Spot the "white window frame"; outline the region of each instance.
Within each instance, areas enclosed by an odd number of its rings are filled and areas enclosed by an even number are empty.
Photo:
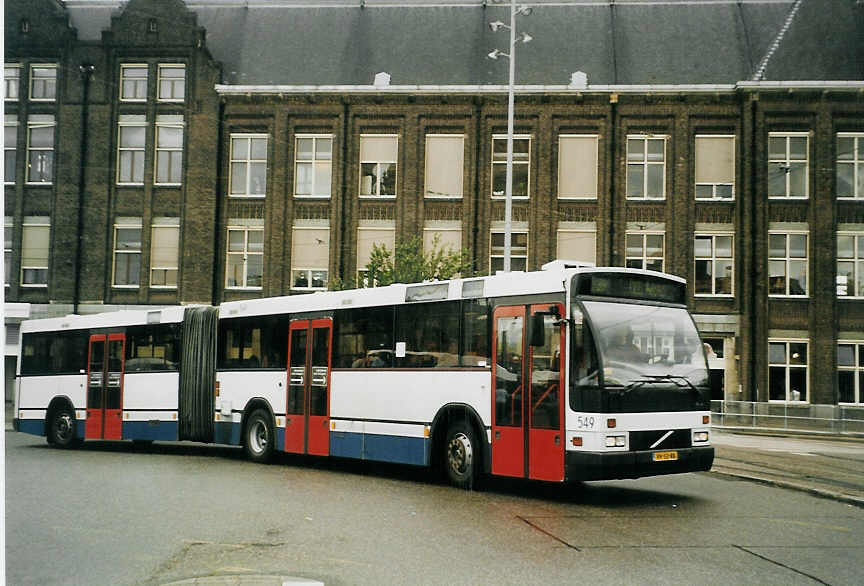
[[[855,364],[851,366],[839,364],[839,357],[837,362],[838,379],[837,383],[838,389],[838,404],[843,405],[856,405],[860,406],[864,401],[864,381],[862,381],[862,375],[864,375],[864,360],[861,359],[862,348],[864,348],[864,341],[860,340],[838,340],[837,344],[839,356],[839,345],[853,345],[853,360]],[[852,372],[854,379],[854,402],[839,401],[839,372]]]
[[[768,277],[770,280],[770,265],[771,261],[785,261],[785,294],[775,294],[770,292],[771,288],[769,282],[769,297],[776,298],[805,298],[809,297],[810,276],[809,271],[809,248],[810,244],[809,231],[799,230],[769,230],[768,269]],[[805,264],[805,273],[806,285],[804,294],[790,294],[790,275],[789,266],[792,261],[803,261]],[[786,248],[785,257],[774,257],[770,256],[770,235],[786,235]],[[806,240],[805,243],[805,255],[803,258],[797,257],[789,257],[790,235],[804,235]]]
[[[333,177],[333,158],[334,134],[318,133],[320,134],[296,134],[294,144],[295,148],[294,153],[295,164],[294,169],[294,197],[300,199],[330,199],[332,195]],[[311,175],[311,194],[301,194],[297,193],[298,185],[299,170],[300,165],[310,165],[312,170]],[[330,183],[327,187],[328,193],[318,193],[316,166],[325,163],[329,164],[329,171]],[[299,159],[300,154],[299,145],[300,140],[313,140],[312,159]],[[317,159],[317,145],[319,140],[329,140],[331,145],[330,155],[330,159]]]
[[[846,262],[853,264],[852,284],[846,282],[847,292],[851,289],[852,293],[847,295],[836,295],[840,299],[856,299],[864,298],[864,284],[860,290],[856,290],[859,280],[863,276],[859,273],[864,271],[864,256],[859,255],[859,241],[864,241],[864,232],[859,232],[843,230],[837,232],[838,241],[840,236],[853,237],[853,244],[852,257],[846,257],[840,258],[838,249],[836,257],[836,263]],[[839,276],[839,269],[836,274]]]
[[[147,123],[143,116],[135,116],[135,119],[125,119],[123,115],[118,118],[117,129],[116,185],[130,185],[139,186],[144,184],[146,164],[146,145]],[[133,128],[131,127],[144,128],[143,140],[141,144],[130,147],[124,147],[122,143],[122,138],[123,128]],[[132,153],[132,161],[131,170],[133,176],[130,181],[123,181],[121,178],[121,173],[123,157],[123,153]],[[134,174],[136,154],[141,157],[142,161],[141,166],[141,181],[134,181]]]
[[[47,288],[50,277],[50,259],[51,225],[50,218],[46,216],[26,217],[22,225],[21,243],[21,265],[19,268],[19,283],[22,288]],[[49,248],[48,261],[48,266],[28,266],[24,264],[25,254],[24,243],[26,240],[25,232],[29,229],[35,227],[48,227],[48,244]],[[46,270],[46,283],[26,283],[24,276],[25,270],[34,270]]]
[[[10,216],[4,216],[4,286],[8,288],[11,284],[11,279],[12,255],[14,247],[14,219]]]
[[[268,177],[269,153],[269,134],[263,133],[231,133],[229,140],[229,158],[228,197],[242,199],[260,199],[266,197]],[[263,163],[265,172],[264,174],[263,189],[262,193],[251,193],[251,179],[250,168],[253,163]],[[233,169],[235,164],[244,164],[246,169],[245,178],[245,187],[243,193],[232,193],[233,181]],[[260,159],[252,158],[252,140],[261,139],[265,140],[265,159]],[[233,159],[234,147],[235,140],[243,140],[248,141],[247,156],[242,159]]]
[[[525,229],[515,229],[511,231],[511,270],[518,270],[513,268],[513,259],[525,259],[525,271],[528,271],[528,263],[530,248],[530,237],[529,230]],[[493,259],[504,259],[503,247],[497,247],[493,245],[493,238],[495,234],[502,234],[502,236],[507,236],[505,231],[493,228],[489,234],[489,270],[490,274],[494,274],[493,269]],[[513,238],[518,234],[525,234],[526,238],[526,243],[523,253],[520,249],[523,247],[517,247],[513,245]],[[495,249],[500,249],[501,253],[495,253]]]
[[[32,102],[52,102],[56,101],[57,92],[58,70],[57,64],[45,63],[40,63],[36,64],[31,64],[30,69],[29,92],[29,100]],[[44,84],[44,93],[50,97],[35,97],[35,91],[37,84],[40,86]],[[36,77],[35,71],[46,71],[53,70],[54,74],[53,78],[49,77]]]
[[[113,226],[113,243],[112,264],[111,287],[115,289],[139,289],[141,284],[141,273],[143,257],[143,229],[140,219],[118,219]],[[117,261],[123,256],[138,255],[138,284],[119,284],[116,282],[117,276]],[[139,249],[134,249],[122,250],[118,248],[118,235],[120,230],[131,230],[136,228],[139,233]]]
[[[157,84],[157,101],[162,102],[184,102],[186,94],[185,90],[187,77],[186,72],[186,65],[183,63],[158,63]],[[163,70],[176,68],[183,69],[182,88],[183,95],[179,98],[175,96],[176,92],[176,86],[179,78],[167,77],[163,76]],[[171,95],[166,97],[162,91],[162,84],[163,80],[171,83]]]
[[[396,160],[365,160],[360,155],[359,168],[358,196],[362,199],[395,199],[399,191],[399,166],[398,162],[400,145],[399,134],[360,134],[360,150],[362,153],[362,142],[364,138],[393,138],[396,142]],[[395,171],[395,175],[393,188],[394,194],[381,194],[382,173],[381,168],[381,164],[393,164]],[[363,168],[363,164],[376,164],[375,183],[372,187],[372,194],[362,194]]]
[[[694,187],[705,186],[711,186],[712,197],[699,197],[694,188],[694,198],[699,201],[733,202],[736,198],[736,167],[737,137],[733,134],[696,134],[695,139],[696,143],[701,139],[731,139],[731,147],[732,153],[731,160],[732,164],[731,173],[731,181],[727,183],[725,182],[697,182],[694,174]],[[718,187],[729,185],[731,189],[731,197],[722,197],[717,195],[717,191]],[[698,161],[694,161],[694,173],[698,162]],[[694,148],[694,154],[699,151]]]
[[[54,183],[56,166],[55,148],[56,146],[56,120],[53,115],[32,115],[28,117],[27,126],[27,154],[26,177],[26,183],[32,185],[50,185]],[[35,181],[31,180],[31,152],[51,152],[51,177],[49,181]],[[31,136],[33,129],[48,128],[49,127],[53,129],[52,143],[50,147],[33,147],[31,144]]]
[[[560,134],[558,137],[558,148],[557,199],[562,200],[597,200],[599,191],[599,150],[600,134]],[[568,139],[594,139],[594,170],[595,168],[594,183],[594,195],[582,195],[562,194],[562,170],[567,162],[562,159],[562,141]]]
[[[735,237],[734,232],[719,231],[715,232],[699,231],[694,234],[694,295],[697,297],[708,297],[733,298],[736,292],[735,273]],[[711,293],[704,292],[700,293],[695,290],[695,267],[697,261],[709,261],[711,264]],[[716,266],[718,261],[723,262],[727,261],[731,264],[730,293],[717,293],[717,278],[718,278]],[[718,257],[716,250],[716,241],[717,237],[729,237],[731,240],[731,256],[727,257]],[[696,238],[711,238],[711,252],[710,256],[697,256],[695,243]]]
[[[264,239],[264,226],[236,225],[228,225],[226,233],[226,245],[225,286],[226,290],[236,290],[259,291],[263,289],[264,272],[264,247],[266,243]],[[243,265],[243,272],[242,283],[238,285],[229,285],[228,282],[229,277],[228,262],[232,255],[237,256],[243,255],[242,267]],[[258,286],[251,286],[247,285],[249,278],[248,272],[250,255],[257,255],[261,256],[261,275],[262,285]],[[261,232],[262,240],[262,248],[261,252],[249,252],[249,233],[254,231]],[[230,251],[230,236],[232,231],[239,231],[243,232],[243,251]]]
[[[778,165],[785,169],[791,169],[791,165],[803,163],[804,171],[804,184],[805,194],[802,196],[798,195],[794,196],[790,195],[790,179],[791,173],[785,172],[785,195],[774,195],[770,194],[770,178],[765,180],[767,181],[766,187],[769,199],[780,200],[805,200],[809,198],[810,176],[809,170],[810,132],[769,132],[769,143],[772,138],[785,138],[786,154],[784,158],[770,158],[770,145],[768,148],[768,172],[770,177],[771,165]],[[806,142],[805,155],[805,159],[792,159],[790,153],[790,138],[805,138]]]
[[[853,139],[853,151],[851,160],[841,160],[839,157],[839,143],[836,153],[837,175],[839,175],[839,169],[841,165],[847,165],[852,166],[853,170],[852,179],[852,195],[843,197],[837,195],[837,200],[847,201],[864,200],[864,188],[859,189],[859,186],[864,185],[864,133],[858,132],[843,132],[837,134],[837,144],[840,138],[849,138]]]
[[[634,134],[626,136],[626,166],[625,183],[626,199],[640,201],[662,201],[666,200],[666,168],[668,144],[668,135],[658,134]],[[653,197],[648,195],[648,169],[653,166],[660,166],[661,170],[662,182],[661,193],[659,197]],[[630,169],[634,167],[642,167],[642,195],[632,195],[629,193],[630,175]],[[663,154],[662,161],[648,161],[647,146],[649,140],[661,140],[663,144]],[[642,141],[645,155],[644,159],[640,161],[631,161],[629,149],[630,145],[630,141]]]
[[[170,218],[166,218],[161,221],[155,220],[151,226],[150,253],[150,271],[149,288],[153,289],[176,290],[179,285],[153,285],[153,276],[155,271],[174,271],[175,273],[175,281],[179,284],[180,227],[178,219]],[[172,266],[164,266],[156,264],[156,245],[159,241],[156,235],[158,230],[176,230],[178,246],[175,262]]]
[[[20,63],[4,63],[4,101],[14,102],[19,100],[20,94],[20,81],[21,69],[22,67]],[[14,70],[14,75],[10,75],[8,74]]]
[[[768,351],[768,376],[767,387],[769,394],[769,402],[777,404],[786,403],[802,404],[809,403],[809,394],[810,388],[809,377],[810,373],[809,364],[809,340],[802,338],[798,339],[792,338],[769,338],[767,347]],[[785,399],[770,399],[770,371],[771,367],[783,367],[785,370]],[[790,374],[792,369],[805,370],[805,378],[806,390],[804,396],[797,399],[790,398],[791,393],[790,384]],[[805,344],[807,353],[805,360],[803,365],[793,364],[790,359],[790,344]],[[785,344],[785,363],[777,363],[771,362],[770,353],[770,345],[773,343],[777,344],[781,343]]]
[[[17,171],[17,135],[19,123],[16,115],[5,115],[4,122],[4,185],[14,185]],[[12,177],[12,181],[7,181],[5,176],[10,170],[10,166],[5,164],[7,158],[6,154],[10,152],[14,154],[15,164],[11,167]],[[5,139],[5,129],[15,127],[15,141],[9,144]]]
[[[660,258],[661,267],[660,272],[665,272],[665,238],[666,232],[658,230],[627,230],[625,233],[625,268],[630,260],[641,260],[641,267],[631,267],[646,270],[655,270],[646,268],[649,260],[655,260],[659,257],[647,257],[647,236],[660,236],[662,239],[662,249]],[[631,256],[627,255],[627,249],[626,240],[628,236],[641,236],[641,256]]]
[[[493,200],[506,200],[506,185],[505,192],[498,194],[494,191],[496,171],[496,166],[501,168],[506,178],[506,163],[507,165],[506,150],[497,156],[501,157],[496,159],[495,145],[496,141],[507,141],[507,134],[493,134],[491,144],[491,154],[490,189],[491,196]],[[513,165],[523,165],[527,166],[527,173],[526,194],[522,195],[512,194],[512,200],[530,200],[531,194],[531,184],[532,180],[531,171],[531,163],[533,143],[532,134],[513,134],[514,147],[516,140],[528,140],[528,151],[525,160],[517,160],[514,148],[513,159]]]
[[[424,162],[424,197],[428,199],[462,199],[464,195],[464,159],[465,135],[458,133],[449,134],[443,133],[431,133],[425,135]],[[444,139],[461,139],[461,150],[460,155],[462,164],[458,171],[454,169],[454,173],[459,177],[459,193],[447,194],[430,192],[429,187],[430,164],[429,157],[429,140],[438,138]]]
[[[183,116],[169,116],[157,115],[156,119],[154,140],[155,146],[154,169],[153,181],[155,185],[166,186],[177,186],[181,185],[184,172],[184,164],[183,160],[185,135],[185,122]],[[169,172],[174,169],[172,153],[180,153],[178,168],[179,181],[159,181],[159,167],[160,157],[167,156],[169,161]],[[180,146],[174,147],[161,147],[159,139],[160,131],[164,129],[180,129]]]
[[[138,103],[147,101],[149,80],[149,66],[145,63],[122,63],[120,67],[119,101],[127,103]],[[125,94],[125,82],[129,81],[133,83],[137,94],[137,90],[142,82],[144,86],[144,93],[143,97],[127,97]],[[125,74],[129,70],[140,70],[143,69],[145,74],[143,78],[135,77],[130,78]]]
[[[298,291],[326,291],[329,283],[329,267],[293,266],[294,251],[293,248],[296,244],[296,231],[303,230],[313,230],[318,231],[330,229],[329,225],[296,225],[292,226],[292,262],[290,278],[290,289]],[[310,285],[306,287],[299,287],[294,285],[294,278],[295,272],[305,272],[307,281]],[[315,287],[311,286],[313,272],[324,272],[324,287]],[[328,251],[328,262],[329,260],[329,249]]]

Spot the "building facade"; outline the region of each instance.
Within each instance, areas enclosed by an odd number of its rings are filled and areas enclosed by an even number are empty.
[[[503,268],[507,116],[506,69],[478,63],[498,38],[472,35],[501,13],[471,2],[439,18],[472,23],[449,27],[441,43],[467,26],[468,45],[424,55],[431,39],[387,32],[419,56],[397,59],[400,83],[391,83],[383,48],[366,46],[390,27],[387,19],[419,18],[441,6],[327,8],[327,22],[288,1],[254,9],[237,2],[130,1],[105,8],[83,3],[42,0],[5,3],[5,276],[7,345],[20,319],[134,307],[218,302],[323,290],[335,279],[361,281],[374,242],[388,246],[412,237],[467,251],[481,275]],[[689,6],[709,22],[721,8],[741,21],[728,26],[748,32],[746,58],[733,51],[699,56],[708,72],[694,71],[660,53],[653,68],[623,50],[654,4],[535,7],[535,14],[565,9],[569,18],[601,19],[613,48],[586,69],[594,84],[582,72],[553,79],[538,61],[519,72],[533,85],[517,85],[514,139],[512,269],[534,270],[555,257],[658,270],[686,277],[690,288],[690,307],[709,350],[716,399],[772,403],[810,413],[815,406],[864,407],[864,73],[860,69],[864,7],[842,0],[824,18],[847,23],[827,50],[803,22],[820,11],[815,5],[752,2]],[[345,19],[354,43],[331,50],[336,67],[303,55],[328,49],[301,39],[275,49],[266,36],[307,29],[314,33]],[[553,36],[548,13],[531,34]],[[828,55],[800,57],[806,49],[843,53],[850,62]]]

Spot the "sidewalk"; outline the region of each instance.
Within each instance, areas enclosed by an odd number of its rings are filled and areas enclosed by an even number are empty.
[[[715,447],[715,460],[711,473],[737,477],[774,486],[807,492],[811,494],[864,507],[864,440],[847,436],[834,437],[762,432],[732,432],[715,428],[712,433],[712,442]]]

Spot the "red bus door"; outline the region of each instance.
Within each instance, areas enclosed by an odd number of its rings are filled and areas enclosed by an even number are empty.
[[[285,451],[295,453],[305,453],[315,455],[329,455],[329,398],[332,336],[332,319],[326,319],[292,321],[289,327],[289,340],[288,391],[286,407]]]
[[[493,376],[492,437],[492,474],[555,481],[563,480],[564,474],[563,391],[563,374],[560,357],[565,331],[557,325],[558,318],[550,313],[543,316],[543,346],[530,346],[526,324],[529,315],[550,312],[551,305],[497,307],[493,314],[494,325],[493,354],[495,361]],[[559,315],[563,315],[563,306],[556,305]]]
[[[125,334],[97,334],[90,337],[88,357],[87,390],[87,418],[85,426],[85,439],[101,439],[118,440],[122,439],[122,405],[125,359]]]

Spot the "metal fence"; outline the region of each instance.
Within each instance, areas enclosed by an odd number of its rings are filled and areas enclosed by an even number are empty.
[[[838,405],[819,405],[734,401],[711,401],[712,425],[719,428],[738,429],[749,429],[771,431],[791,431],[854,436],[864,436],[864,408]]]

